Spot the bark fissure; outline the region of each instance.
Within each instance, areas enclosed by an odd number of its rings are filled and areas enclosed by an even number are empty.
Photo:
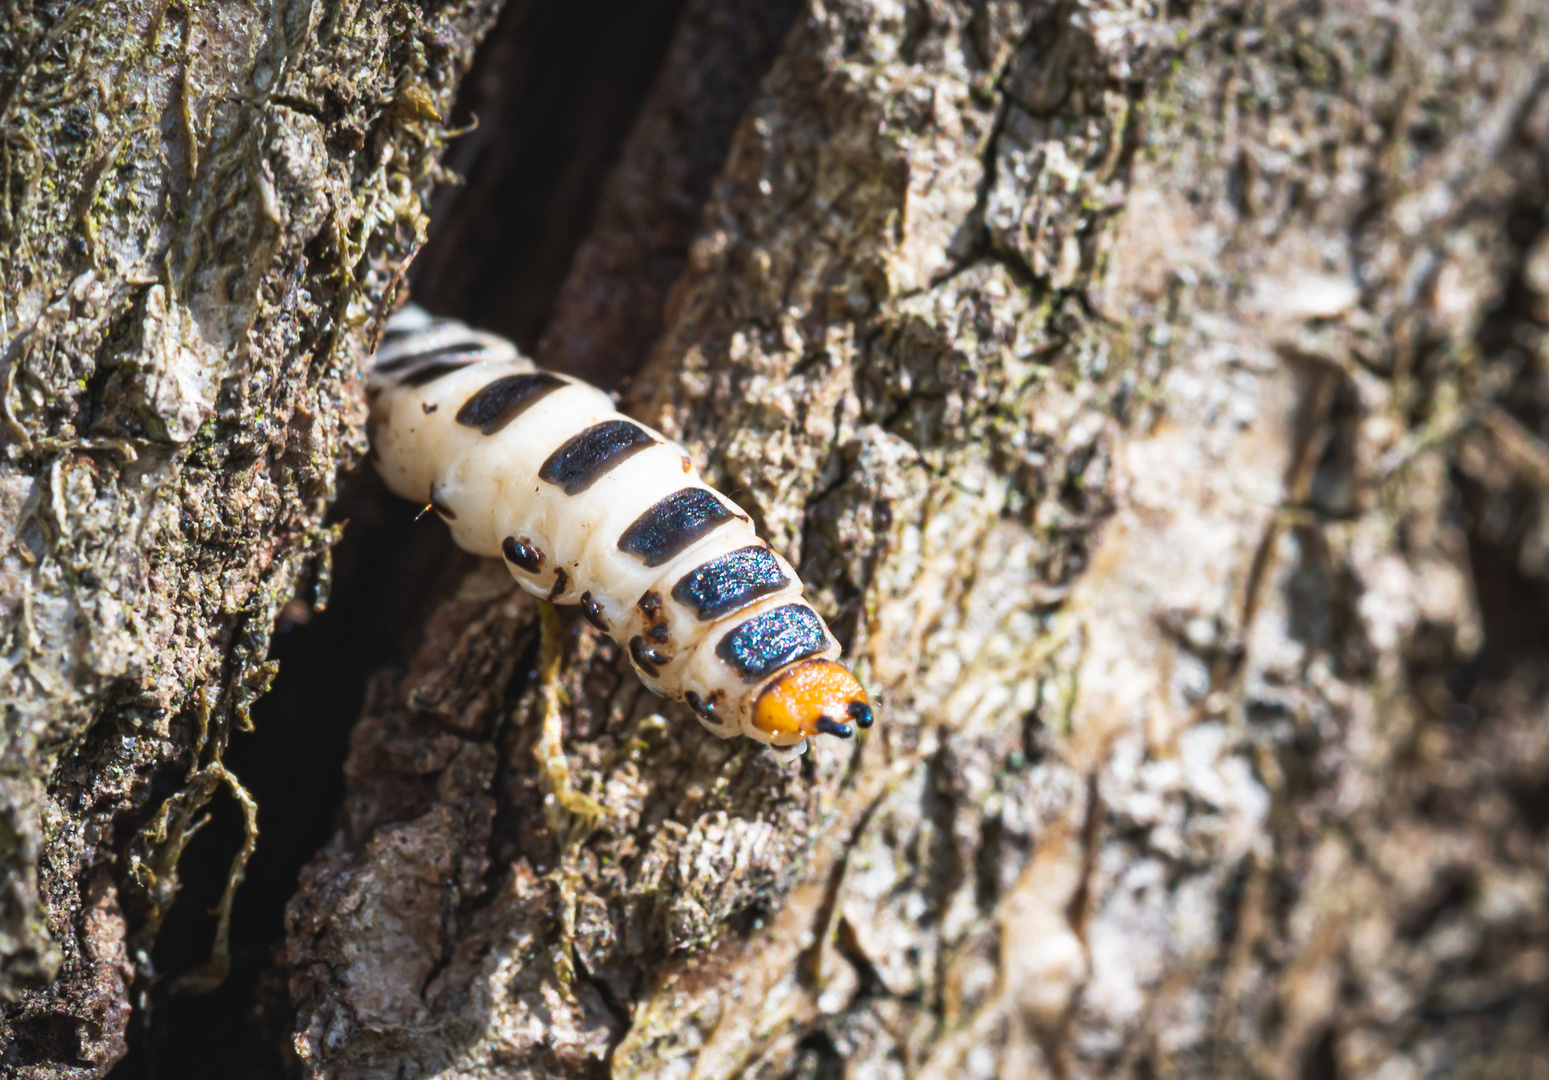
[[[642,691],[617,648],[582,623],[564,630],[564,663],[544,686],[523,678],[537,615],[496,565],[470,569],[431,616],[416,652],[374,680],[352,742],[340,829],[305,872],[287,917],[290,1043],[308,1075],[1089,1076],[1235,1071],[1263,1077],[1494,1074],[1543,1058],[1544,620],[1537,614],[1549,575],[1549,409],[1543,402],[1549,311],[1549,27],[1531,4],[1364,6],[826,0],[772,5],[694,1],[650,11],[678,29],[543,334],[562,220],[540,255],[502,272],[481,254],[531,209],[497,222],[487,179],[444,233],[422,295],[525,336],[543,359],[627,389],[635,412],[683,441],[800,571],[880,705],[878,726],[784,770]],[[249,43],[265,92],[197,105],[209,64],[198,14],[158,7],[141,18],[177,75],[162,93],[178,131],[156,189],[133,116],[101,127],[43,96],[26,107],[56,126],[15,134],[20,97],[5,89],[3,237],[47,188],[36,146],[60,147],[85,178],[57,214],[88,249],[39,252],[37,230],[7,248],[3,409],[13,476],[0,501],[17,541],[0,567],[15,673],[35,696],[69,689],[33,661],[74,614],[50,603],[110,588],[91,502],[104,490],[130,502],[140,553],[179,535],[178,581],[214,642],[165,657],[176,691],[153,693],[122,664],[84,692],[119,695],[93,722],[155,746],[100,735],[55,770],[49,797],[103,790],[101,776],[220,764],[187,752],[190,687],[212,687],[215,746],[259,686],[269,618],[327,542],[316,522],[346,448],[353,335],[394,287],[422,226],[405,194],[433,170],[426,142],[401,184],[390,162],[434,109],[392,70],[450,71],[428,32],[372,55],[375,94],[352,98],[324,73],[301,92],[284,57],[346,48],[361,16],[278,11],[209,47]],[[111,947],[118,904],[79,802],[56,834],[7,821],[5,865],[70,867],[15,903],[62,913],[62,970],[121,986],[130,961]],[[609,811],[582,843],[548,807],[534,760],[557,716],[572,782]],[[52,989],[7,1013],[12,1053],[41,1061],[80,1030]],[[132,245],[124,198],[186,209],[155,236],[167,260],[102,261]],[[6,968],[38,983],[52,971],[36,937]],[[535,163],[564,178],[603,144],[588,130],[573,157]],[[5,772],[5,808],[39,806],[40,790]],[[154,819],[155,801],[128,781],[107,799]],[[164,342],[203,346],[204,367],[172,370]],[[70,42],[83,28],[40,19],[33,41]],[[6,63],[24,81],[55,62],[32,51]],[[293,275],[251,273],[232,253],[256,251]],[[110,1019],[78,1058],[116,1054]],[[215,479],[247,469],[258,487],[227,496]],[[72,744],[75,719],[25,746]],[[314,356],[300,390],[281,357]]]

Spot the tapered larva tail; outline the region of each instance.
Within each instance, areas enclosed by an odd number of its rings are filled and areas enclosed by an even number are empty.
[[[623,645],[645,685],[665,698],[686,701],[707,728],[724,738],[743,733],[790,757],[802,752],[810,735],[849,736],[873,722],[865,691],[838,661],[840,648],[820,616],[803,600],[801,582],[790,565],[757,536],[744,512],[701,480],[683,447],[618,412],[607,394],[581,381],[538,369],[504,340],[410,306],[390,320],[368,384],[372,457],[391,490],[430,505],[450,527],[458,545],[477,554],[502,558],[523,589],[557,603],[580,604],[589,621]]]

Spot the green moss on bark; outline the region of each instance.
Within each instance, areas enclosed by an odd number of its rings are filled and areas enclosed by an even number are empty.
[[[274,673],[263,664],[277,608],[316,575],[334,535],[320,524],[339,470],[360,452],[357,377],[369,336],[425,226],[423,204],[444,135],[438,119],[493,4],[189,4],[99,1],[9,8],[0,85],[0,614],[1,831],[0,976],[6,1066],[106,1069],[121,1048],[128,973],[88,942],[83,895],[98,866],[115,870],[97,903],[152,929],[176,890],[176,855],[206,800],[223,784],[241,794],[219,763],[229,732]],[[154,977],[137,951],[138,979]]]

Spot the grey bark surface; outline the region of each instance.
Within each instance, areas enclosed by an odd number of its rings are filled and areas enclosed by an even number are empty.
[[[177,888],[177,860],[212,797],[237,798],[251,831],[252,802],[221,760],[229,736],[274,674],[265,659],[277,611],[298,590],[325,598],[330,530],[321,524],[340,468],[361,452],[358,376],[374,328],[422,234],[451,91],[493,9],[489,3],[231,4],[104,2],[6,5],[0,57],[0,693],[4,753],[0,779],[0,1066],[8,1076],[101,1076],[124,1052],[132,983],[148,993],[213,984],[226,968],[223,913],[207,966],[158,985],[148,948]],[[231,865],[232,888],[241,880],[247,846]]]
[[[1544,324],[1549,311],[1549,26],[1534,6],[1045,3],[808,2],[741,122],[666,309],[630,311],[627,325],[663,327],[631,399],[635,411],[683,440],[801,571],[880,703],[878,727],[855,745],[826,740],[792,769],[746,743],[723,743],[641,689],[615,647],[582,624],[567,627],[559,674],[543,676],[534,609],[496,564],[471,574],[435,616],[413,661],[378,676],[352,743],[344,821],[291,902],[287,954],[299,1062],[313,1076],[917,1077],[1538,1075],[1545,1067],[1545,510]],[[609,810],[594,830],[555,812],[533,760],[544,710],[561,710],[572,780]],[[605,204],[594,251],[628,250],[652,215]],[[568,284],[553,325],[585,330],[599,293]]]
[[[633,411],[680,438],[796,566],[880,703],[877,728],[782,768],[748,742],[724,743],[640,687],[617,648],[580,621],[540,642],[538,612],[497,564],[474,570],[434,613],[410,662],[376,674],[352,741],[339,829],[301,876],[283,954],[296,1066],[309,1076],[618,1077],[1536,1076],[1545,1074],[1549,642],[1549,23],[1535,5],[807,0],[731,136],[712,185],[693,135],[726,121],[685,105],[717,57],[767,55],[761,22],[722,52],[693,42],[735,32],[739,6],[692,1],[551,323],[554,361],[599,366],[598,349],[650,356],[628,394]],[[1,106],[6,174],[0,593],[4,623],[3,1066],[17,1076],[100,1076],[122,1052],[130,990],[200,805],[226,786],[220,748],[264,683],[268,629],[331,539],[320,523],[337,468],[359,450],[356,380],[365,339],[416,245],[452,81],[489,12],[483,6],[322,8],[87,7],[12,11]],[[556,810],[533,757],[548,710],[562,719],[571,780],[608,810],[594,828]],[[684,257],[685,206],[709,191]]]

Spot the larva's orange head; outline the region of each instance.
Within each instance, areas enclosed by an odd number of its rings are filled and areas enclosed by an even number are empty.
[[[853,736],[856,727],[868,728],[874,720],[865,690],[847,669],[832,660],[812,660],[794,666],[776,676],[765,688],[754,705],[752,724],[776,746],[791,745],[808,736],[828,734],[846,738]]]

